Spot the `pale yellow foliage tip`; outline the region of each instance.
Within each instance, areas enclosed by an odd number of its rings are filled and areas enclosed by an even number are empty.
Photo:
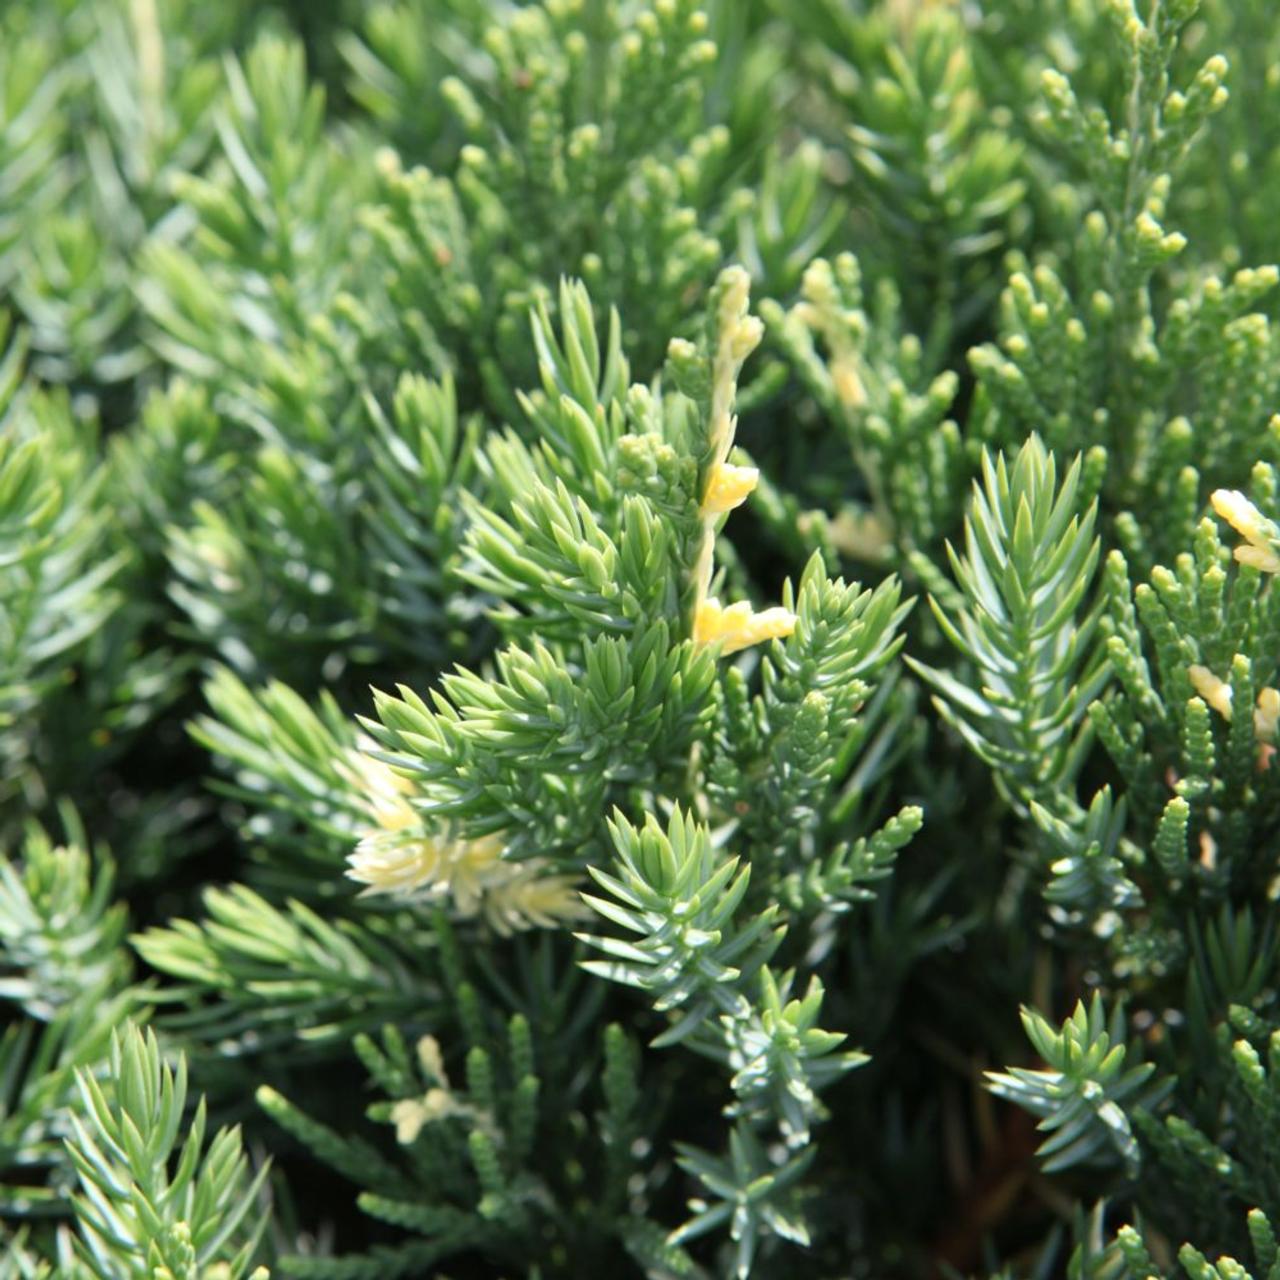
[[[1233,692],[1230,684],[1199,663],[1188,667],[1188,674],[1197,694],[1215,711],[1228,721],[1233,717]],[[1258,693],[1253,714],[1255,737],[1264,744],[1275,745],[1280,726],[1280,691],[1267,685]]]
[[[348,861],[347,876],[366,886],[366,893],[449,899],[461,918],[483,917],[500,935],[534,927],[556,927],[578,919],[584,913],[575,877],[553,873],[543,859],[504,860],[505,840],[501,833],[468,840],[429,830],[409,800],[413,784],[373,757],[358,749],[348,756],[347,774],[373,824],[363,835]]]
[[[397,1142],[403,1145],[409,1145],[415,1141],[426,1124],[458,1112],[461,1108],[447,1088],[435,1087],[428,1090],[421,1098],[405,1099],[396,1102],[390,1112],[390,1119],[395,1126]]]
[[[1265,573],[1280,574],[1280,557],[1276,549],[1278,530],[1241,491],[1220,489],[1212,493],[1211,502],[1215,512],[1245,539],[1245,544],[1235,549],[1235,558],[1241,563],[1252,566]]]
[[[1192,664],[1188,669],[1189,678],[1198,695],[1203,699],[1206,704],[1226,719],[1230,720],[1232,713],[1232,690],[1229,684],[1200,664]]]
[[[718,515],[729,511],[742,504],[758,484],[759,472],[757,468],[740,466],[725,463],[714,466],[709,475],[701,506],[701,513],[705,516]]]
[[[796,615],[780,605],[760,612],[753,611],[749,602],[741,601],[724,608],[715,597],[703,600],[697,610],[694,629],[694,641],[700,644],[721,643],[721,653],[728,655],[769,639],[784,638],[792,634],[796,624]]]

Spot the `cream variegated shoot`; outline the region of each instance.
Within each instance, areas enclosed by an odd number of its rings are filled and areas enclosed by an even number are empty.
[[[1208,706],[1228,721],[1232,718],[1233,696],[1229,682],[1219,677],[1203,665],[1193,663],[1188,669],[1188,675],[1196,692]],[[1280,716],[1280,690],[1267,686],[1258,693],[1254,713],[1254,730],[1259,742],[1275,745]]]
[[[778,605],[756,613],[747,602],[739,602],[723,608],[718,599],[712,597],[703,600],[699,605],[694,627],[694,640],[700,644],[720,643],[722,654],[728,655],[769,639],[784,638],[792,634],[796,624],[796,614]]]
[[[1207,668],[1199,664],[1192,664],[1188,669],[1188,675],[1196,692],[1210,708],[1226,719],[1230,719],[1232,712],[1232,691],[1228,682],[1217,676]]]
[[[713,366],[709,416],[710,459],[705,470],[700,505],[703,527],[702,542],[695,570],[694,641],[700,644],[720,643],[725,656],[768,639],[790,636],[797,620],[793,612],[779,606],[756,613],[748,602],[736,602],[726,607],[709,594],[714,571],[714,545],[723,516],[744,502],[758,484],[758,469],[728,463],[738,423],[733,411],[739,373],[744,363],[763,338],[763,322],[748,313],[750,276],[744,269],[735,266],[723,273],[717,318],[718,338]]]
[[[702,501],[701,512],[707,516],[727,513],[743,503],[756,487],[759,479],[758,468],[741,466],[725,463],[716,468],[709,477]]]
[[[1239,490],[1219,489],[1213,493],[1211,500],[1215,512],[1245,539],[1245,543],[1234,550],[1235,560],[1270,574],[1280,573],[1280,529],[1270,520]]]
[[[391,1107],[390,1118],[395,1126],[397,1142],[403,1145],[410,1145],[416,1140],[423,1127],[430,1122],[455,1113],[456,1105],[447,1090],[436,1087],[428,1090],[421,1098],[405,1099],[399,1101]]]
[[[449,901],[459,918],[483,917],[496,932],[505,935],[535,927],[554,928],[583,916],[574,876],[550,873],[544,859],[504,860],[505,840],[498,834],[473,839],[457,838],[428,828],[410,802],[413,784],[364,750],[356,749],[348,757],[348,772],[374,824],[365,832],[348,860],[348,877],[366,886],[366,893]]]
[[[464,1113],[468,1110],[454,1095],[445,1068],[440,1044],[433,1035],[420,1037],[416,1047],[419,1066],[429,1087],[419,1096],[398,1100],[390,1109],[388,1117],[395,1127],[397,1143],[411,1145],[426,1125],[435,1121]]]

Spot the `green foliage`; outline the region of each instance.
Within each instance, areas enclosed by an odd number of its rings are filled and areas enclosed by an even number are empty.
[[[169,928],[154,928],[135,940],[139,952],[150,964],[186,985],[166,992],[166,1000],[180,1000],[186,1007],[172,1021],[202,1037],[226,1041],[240,1035],[255,1049],[300,1037],[315,1040],[344,1037],[393,1013],[408,1013],[419,999],[412,989],[412,959],[396,920],[326,919],[298,900],[289,899],[279,908],[244,885],[227,890],[208,888],[203,899],[204,918],[199,923],[176,919]]]
[[[950,551],[952,570],[963,596],[955,612],[931,597],[934,614],[946,638],[978,674],[977,689],[944,670],[915,666],[938,692],[937,709],[993,771],[998,784],[1016,804],[1061,793],[1074,776],[1085,741],[1086,713],[1109,676],[1093,645],[1096,620],[1081,612],[1096,569],[1100,543],[1093,537],[1095,509],[1091,504],[1080,514],[1082,480],[1087,491],[1104,460],[1091,457],[1089,476],[1078,458],[1058,485],[1054,456],[1033,435],[1009,466],[1004,456],[983,455],[983,484],[976,487],[965,525],[965,555]]]
[[[992,112],[978,81],[974,43],[962,16],[947,6],[891,6],[862,15],[831,5],[816,5],[833,27],[807,46],[805,54],[814,61],[820,88],[830,99],[855,176],[852,185],[874,225],[874,249],[892,263],[891,276],[904,283],[913,316],[931,320],[928,347],[936,354],[957,331],[965,331],[989,300],[991,254],[1018,232],[1016,211],[1025,192],[1022,147],[1007,133],[1007,123]],[[928,314],[933,299],[944,303]]]
[[[1054,859],[1049,868],[1052,878],[1044,889],[1046,901],[1064,910],[1073,921],[1095,923],[1106,911],[1132,908],[1141,902],[1141,892],[1127,874],[1126,864],[1138,861],[1132,846],[1124,838],[1126,812],[1123,800],[1113,805],[1110,789],[1105,787],[1095,795],[1086,814],[1073,823],[1055,817],[1051,812],[1033,804],[1032,817],[1045,835]]]
[[[738,922],[734,917],[747,893],[750,867],[739,870],[736,858],[717,858],[707,832],[675,809],[664,832],[651,815],[641,831],[619,815],[610,826],[618,855],[614,874],[591,867],[592,876],[611,898],[585,897],[596,913],[638,937],[629,940],[592,936],[582,938],[609,958],[583,962],[588,972],[645,991],[657,1012],[672,1014],[670,1023],[651,1043],[660,1048],[684,1042],[728,1067],[734,1100],[724,1111],[735,1119],[727,1157],[683,1145],[679,1162],[720,1201],[715,1207],[698,1212],[672,1239],[689,1241],[726,1222],[735,1245],[735,1274],[748,1276],[761,1235],[806,1244],[808,1233],[789,1198],[811,1157],[795,1156],[780,1164],[768,1158],[759,1131],[775,1124],[789,1150],[809,1146],[811,1122],[824,1117],[816,1092],[867,1059],[862,1053],[834,1051],[845,1038],[816,1025],[824,994],[816,976],[803,999],[789,999],[793,974],[778,979],[766,965],[783,935],[774,925],[775,907]]]
[[[0,1001],[4,1002],[6,1027],[0,1039],[0,1164],[7,1190],[0,1213],[5,1219],[65,1213],[70,1170],[62,1142],[69,1134],[78,1071],[92,1069],[105,1055],[113,1030],[138,1003],[129,988],[133,966],[124,945],[125,914],[123,905],[113,903],[114,869],[104,850],[91,851],[75,814],[66,808],[61,816],[69,839],[57,845],[48,832],[32,822],[17,847],[0,859],[0,943],[5,958],[0,971]]]
[[[610,958],[586,962],[589,971],[650,993],[657,1012],[681,1011],[677,1020],[655,1040],[658,1045],[674,1044],[694,1033],[717,1011],[736,1021],[751,1007],[740,989],[751,984],[779,940],[771,927],[775,912],[766,910],[735,929],[734,915],[746,892],[750,873],[732,858],[717,859],[706,830],[675,810],[664,833],[651,814],[644,828],[638,831],[619,814],[611,825],[618,861],[615,875],[592,867],[592,877],[614,899],[586,898],[595,911],[639,938],[625,942],[599,937],[587,939]]]
[[[570,1024],[544,1021],[552,1006],[544,1002],[537,1025],[517,1011],[498,1022],[496,1005],[478,995],[453,956],[447,1004],[461,1019],[466,1052],[447,1055],[434,1035],[422,1035],[412,1048],[392,1025],[377,1038],[360,1033],[353,1046],[382,1097],[367,1107],[368,1120],[395,1133],[395,1155],[361,1136],[340,1133],[310,1117],[271,1088],[260,1088],[257,1101],[270,1117],[317,1157],[363,1188],[357,1201],[363,1214],[411,1233],[405,1241],[337,1259],[292,1256],[282,1261],[283,1274],[310,1277],[408,1276],[447,1257],[474,1252],[503,1266],[580,1266],[617,1248],[679,1275],[702,1275],[682,1249],[662,1241],[662,1232],[643,1216],[649,1186],[658,1175],[639,1147],[641,1086],[636,1048],[616,1023],[606,1028],[598,1051],[590,1043],[594,1031],[564,1003]],[[581,1068],[583,1055],[598,1065],[600,1090],[590,1089]],[[599,1103],[597,1132],[589,1131],[586,1108]],[[441,923],[440,947],[452,953],[455,941]]]
[[[953,371],[934,372],[916,335],[902,332],[900,292],[891,279],[882,280],[870,300],[865,299],[861,268],[855,256],[845,253],[830,263],[818,258],[804,274],[800,300],[786,312],[776,302],[764,306],[770,338],[779,346],[848,449],[853,468],[843,458],[837,463],[839,484],[822,497],[839,509],[828,536],[845,553],[874,564],[892,555],[931,547],[949,527],[961,503],[969,468],[957,423],[946,417],[959,387]],[[850,502],[850,488],[862,501]]]
[[[36,751],[40,709],[54,686],[65,678],[88,639],[105,624],[118,600],[108,586],[121,567],[123,556],[101,553],[106,514],[99,501],[103,473],[92,466],[63,401],[41,398],[29,401],[19,389],[17,403],[10,404],[0,447],[0,588],[6,603],[0,622],[0,799],[13,789],[40,788],[38,767],[30,758]],[[17,379],[21,351],[15,347],[6,363],[7,392]]]
[[[74,1119],[68,1150],[82,1187],[75,1200],[81,1236],[76,1243],[77,1255],[92,1273],[138,1277],[169,1274],[177,1278],[216,1274],[234,1280],[249,1276],[253,1256],[266,1219],[260,1216],[256,1227],[248,1220],[267,1172],[265,1166],[250,1180],[238,1130],[221,1129],[203,1151],[206,1120],[202,1099],[178,1150],[178,1135],[183,1125],[187,1086],[186,1061],[180,1058],[176,1072],[164,1062],[155,1036],[129,1026],[110,1043],[110,1086],[106,1090],[91,1074],[79,1074],[87,1119]],[[266,1268],[253,1270],[253,1280],[265,1280]]]
[[[0,1280],[297,1276],[931,1277],[1276,1279],[1280,766],[1280,356],[1276,336],[1280,30],[1267,0],[705,0],[272,0],[13,0],[0,11],[0,849]],[[187,1070],[207,1102],[186,1110]]]
[[[488,13],[481,5],[446,6],[442,33],[423,43],[412,5],[385,6],[369,17],[367,40],[343,46],[356,74],[355,90],[408,142],[408,154],[441,157],[440,133],[424,125],[456,120],[448,172],[403,167],[396,156],[384,152],[379,167],[379,199],[368,220],[380,268],[389,274],[388,298],[410,349],[455,371],[497,411],[512,417],[517,391],[533,373],[525,337],[529,307],[551,300],[557,277],[575,275],[585,281],[599,304],[618,306],[627,320],[626,345],[647,377],[661,362],[667,339],[695,309],[739,233],[767,284],[787,284],[804,249],[819,247],[835,227],[822,208],[822,192],[800,163],[788,167],[799,181],[782,218],[775,189],[766,180],[759,198],[735,183],[731,131],[704,108],[708,82],[719,58],[706,15],[688,0],[632,5],[535,4]]]
[[[805,1173],[811,1161],[811,1152],[792,1157],[780,1167],[769,1160],[750,1128],[736,1125],[730,1136],[730,1153],[722,1158],[689,1146],[681,1149],[681,1167],[698,1178],[699,1182],[716,1198],[713,1206],[703,1209],[674,1235],[677,1242],[687,1241],[727,1223],[735,1244],[733,1273],[739,1280],[751,1274],[757,1243],[764,1233],[800,1245],[809,1244],[809,1234],[790,1202],[797,1180]]]
[[[868,725],[858,717],[903,641],[896,633],[913,602],[902,603],[899,584],[890,578],[872,591],[828,577],[816,557],[807,565],[795,596],[796,627],[792,636],[761,660],[761,691],[752,697],[739,671],[725,672],[714,750],[708,765],[708,792],[724,813],[733,815],[743,838],[750,842],[752,865],[767,877],[770,890],[787,875],[796,886],[803,876],[829,905],[883,865],[919,825],[918,811],[907,808],[857,849],[842,840],[832,851],[826,868],[819,872],[814,861],[868,784],[852,767],[868,738]],[[800,867],[788,869],[798,854]]]
[[[1232,1256],[1224,1255],[1213,1262],[1191,1244],[1185,1244],[1178,1252],[1179,1267],[1156,1265],[1141,1233],[1129,1225],[1120,1229],[1114,1241],[1090,1257],[1078,1252],[1072,1262],[1079,1267],[1079,1275],[1103,1278],[1113,1276],[1128,1280],[1183,1280],[1253,1280],[1254,1274]],[[1268,1217],[1261,1209],[1249,1211],[1247,1219],[1248,1234],[1259,1280],[1268,1280],[1276,1274],[1276,1239]]]
[[[1167,506],[1174,518],[1144,532],[1160,556],[1186,544],[1198,505],[1207,494],[1186,471],[1192,465],[1211,483],[1254,462],[1274,395],[1268,355],[1274,339],[1265,315],[1250,311],[1277,283],[1274,266],[1245,267],[1227,277],[1175,271],[1189,241],[1182,232],[1166,230],[1167,208],[1188,154],[1213,114],[1228,102],[1226,59],[1209,56],[1182,88],[1170,88],[1175,52],[1199,5],[1172,3],[1138,6],[1120,3],[1103,7],[1116,35],[1124,93],[1104,106],[1085,106],[1061,71],[1046,69],[1041,75],[1043,127],[1062,155],[1065,173],[1084,194],[1071,196],[1079,228],[1067,263],[1045,258],[1013,272],[1001,302],[999,343],[980,346],[969,357],[978,381],[975,428],[997,440],[1015,441],[1035,429],[1052,449],[1069,453],[1100,445],[1108,452],[1105,493],[1119,507]]]
[[[1161,865],[1172,882],[1205,886],[1216,882],[1242,889],[1261,871],[1252,861],[1256,823],[1269,823],[1271,775],[1262,765],[1271,732],[1247,713],[1227,719],[1208,706],[1192,681],[1199,675],[1201,688],[1212,689],[1211,676],[1222,681],[1235,705],[1252,707],[1274,672],[1273,611],[1278,604],[1257,568],[1241,564],[1235,572],[1212,520],[1197,526],[1193,547],[1179,556],[1172,570],[1157,565],[1148,582],[1131,589],[1125,560],[1115,551],[1107,568],[1109,652],[1118,687],[1115,695],[1091,709],[1091,717],[1145,820],[1165,826],[1170,805],[1183,801],[1187,816],[1175,819],[1182,838],[1165,837]],[[1203,831],[1216,842],[1217,854],[1212,865],[1194,865],[1186,854]],[[1269,467],[1256,471],[1259,490],[1269,495],[1275,484]],[[1171,768],[1178,780],[1174,799],[1163,779]]]
[[[1089,1007],[1079,1002],[1072,1016],[1058,1032],[1036,1012],[1024,1009],[1021,1018],[1028,1037],[1047,1067],[1043,1070],[1012,1069],[1009,1073],[989,1073],[989,1088],[1041,1117],[1040,1128],[1052,1134],[1037,1150],[1048,1171],[1070,1168],[1077,1164],[1106,1163],[1119,1159],[1132,1174],[1137,1169],[1138,1147],[1127,1111],[1157,1107],[1162,1091],[1148,1083],[1155,1065],[1140,1062],[1124,1065],[1134,1056],[1125,1043],[1125,1023],[1118,1010],[1109,1019],[1097,994]]]

